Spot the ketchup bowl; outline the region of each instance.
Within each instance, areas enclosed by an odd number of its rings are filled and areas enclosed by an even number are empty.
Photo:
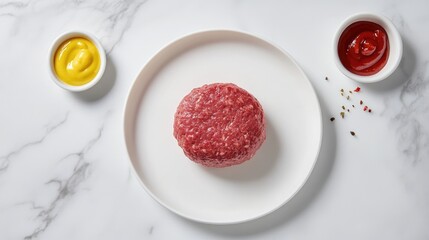
[[[403,49],[401,36],[391,21],[385,17],[377,14],[369,13],[358,13],[347,18],[339,27],[334,37],[334,60],[338,68],[344,75],[353,80],[364,83],[378,82],[390,76],[397,68],[401,60]]]

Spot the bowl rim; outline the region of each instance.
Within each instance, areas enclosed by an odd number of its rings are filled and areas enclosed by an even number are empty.
[[[98,39],[92,34],[84,31],[72,30],[74,31],[68,31],[61,34],[54,40],[49,49],[49,72],[54,83],[60,87],[66,90],[74,92],[79,92],[84,91],[89,89],[98,83],[102,77],[104,73],[106,66],[106,54],[102,45]],[[60,44],[69,39],[75,37],[82,37],[87,39],[91,41],[96,47],[99,53],[100,59],[100,67],[98,72],[96,76],[89,82],[83,85],[77,86],[69,85],[60,80],[57,75],[54,68],[54,57],[57,50]]]
[[[402,58],[403,50],[403,45],[401,36],[399,32],[391,21],[386,17],[380,14],[367,12],[362,12],[351,15],[347,18],[341,23],[336,32],[334,36],[333,46],[333,50],[334,60],[338,68],[344,75],[353,80],[363,83],[368,83],[377,82],[385,79],[389,77],[397,68]],[[369,21],[378,24],[384,28],[388,36],[389,46],[389,56],[386,65],[378,72],[372,75],[366,76],[358,75],[351,72],[344,67],[339,58],[338,53],[338,45],[339,39],[345,29],[352,24],[359,21]]]

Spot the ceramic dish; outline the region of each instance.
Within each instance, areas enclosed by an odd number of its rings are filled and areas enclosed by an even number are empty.
[[[402,41],[401,37],[399,33],[391,21],[387,18],[381,15],[372,13],[358,13],[347,18],[340,26],[334,36],[333,46],[333,50],[334,60],[339,70],[346,76],[353,80],[364,83],[368,83],[377,82],[385,79],[389,77],[396,69],[401,61],[403,49]],[[338,55],[338,43],[341,35],[345,29],[353,23],[357,22],[359,21],[366,21],[373,22],[377,24],[384,28],[388,36],[389,46],[389,56],[386,64],[378,73],[371,75],[367,76],[363,76],[355,74],[346,69],[342,64]]]
[[[261,38],[245,33],[226,30],[213,30],[193,34],[180,38],[158,52],[143,68],[132,86],[126,103],[124,115],[124,131],[126,147],[136,176],[149,194],[162,205],[181,216],[195,221],[214,224],[227,224],[243,222],[263,216],[277,209],[291,199],[305,183],[311,172],[318,156],[322,134],[321,113],[317,97],[309,80],[290,55]],[[187,159],[173,136],[173,126],[174,114],[181,99],[193,88],[216,82],[231,82],[245,89],[254,95],[263,106],[267,119],[267,139],[254,158],[240,165],[218,169],[204,167]]]
[[[103,75],[106,67],[106,57],[104,49],[98,39],[93,35],[89,33],[76,31],[71,31],[73,32],[68,32],[60,35],[59,37],[55,39],[49,50],[49,72],[54,83],[66,90],[74,92],[78,92],[87,90],[91,88],[99,82]],[[100,66],[97,75],[89,82],[83,85],[77,86],[68,85],[59,79],[54,69],[54,57],[57,50],[60,45],[65,41],[75,37],[82,37],[87,39],[93,43],[96,47],[98,51],[100,58]]]

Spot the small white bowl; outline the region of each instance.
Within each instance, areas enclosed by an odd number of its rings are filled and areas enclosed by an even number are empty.
[[[377,82],[387,78],[395,71],[399,64],[401,60],[403,51],[402,39],[399,33],[391,21],[384,16],[372,13],[359,13],[349,17],[341,24],[336,33],[334,37],[333,45],[334,55],[334,60],[337,66],[342,73],[346,76],[353,80],[363,83],[368,83]],[[345,29],[353,23],[359,21],[367,21],[372,22],[378,24],[384,28],[388,36],[389,46],[389,54],[387,62],[385,66],[378,72],[372,75],[367,76],[363,76],[355,74],[347,70],[342,64],[338,55],[338,43],[341,35]]]
[[[93,35],[89,33],[77,31],[71,31],[73,32],[68,32],[61,35],[55,39],[49,50],[49,71],[52,78],[55,83],[62,88],[74,92],[78,92],[87,90],[94,86],[101,79],[106,67],[106,57],[105,52],[101,44],[97,38]],[[83,85],[79,86],[75,86],[69,85],[60,80],[57,75],[55,71],[54,64],[54,59],[56,51],[61,44],[65,41],[74,37],[82,37],[87,39],[91,41],[96,47],[99,53],[100,59],[100,67],[98,72],[96,76],[89,82]]]

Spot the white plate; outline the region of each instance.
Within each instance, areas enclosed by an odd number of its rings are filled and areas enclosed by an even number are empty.
[[[196,221],[215,224],[226,224],[243,222],[263,216],[275,210],[291,199],[303,185],[310,174],[318,156],[322,136],[321,113],[317,97],[309,81],[303,72],[287,53],[264,40],[249,34],[226,30],[213,30],[188,35],[170,44],[159,52],[147,63],[138,76],[130,91],[125,108],[124,124],[125,140],[130,159],[136,173],[146,191],[163,206],[184,217]],[[252,93],[262,104],[267,118],[267,139],[254,158],[240,165],[221,169],[206,168],[187,159],[173,136],[173,124],[174,114],[181,99],[194,88],[212,82],[229,82],[234,83]]]

